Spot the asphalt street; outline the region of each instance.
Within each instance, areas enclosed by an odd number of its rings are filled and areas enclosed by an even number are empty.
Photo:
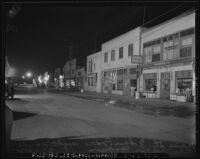
[[[181,118],[170,116],[160,116],[158,117],[123,108],[124,107],[115,107],[111,105],[106,105],[103,103],[96,101],[75,97],[62,93],[51,92],[45,89],[40,89],[29,87],[25,88],[21,88],[16,90],[15,100],[10,100],[6,101],[9,107],[13,110],[14,116],[11,139],[20,141],[23,140],[32,140],[46,138],[58,138],[62,137],[75,138],[89,138],[112,137],[140,137],[150,139],[157,139],[167,141],[172,141],[190,144],[194,144],[195,138],[195,115],[188,118]]]

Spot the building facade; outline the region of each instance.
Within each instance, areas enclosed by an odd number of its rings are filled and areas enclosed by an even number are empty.
[[[138,27],[124,34],[113,39],[102,44],[102,60],[101,83],[101,91],[105,93],[114,94],[134,95],[134,91],[138,90],[137,89],[138,77],[138,65],[133,63],[132,62],[132,58],[135,56],[139,56],[140,54],[140,39],[141,27]]]
[[[77,67],[76,69],[77,65],[77,61],[75,58],[70,61],[72,62],[68,61],[66,62],[63,68],[64,80],[65,85],[68,89],[70,86],[76,87],[74,86],[77,86],[76,77]],[[71,85],[70,83],[71,80]]]
[[[79,90],[81,89],[85,89],[85,85],[87,80],[86,71],[85,67],[77,67],[77,76],[76,74],[77,80],[77,86]]]
[[[141,48],[143,56],[142,74],[141,77],[140,89],[144,96],[148,96],[148,93],[152,91],[152,87],[155,87],[154,93],[150,96],[157,98],[170,99],[170,95],[176,94],[179,91],[185,93],[187,89],[192,90],[192,96],[195,96],[195,74],[194,70],[195,52],[195,12],[188,12],[167,21],[151,28],[147,29],[141,35]]]
[[[103,65],[103,57],[101,52],[96,52],[98,53],[95,53],[91,55],[87,56],[87,84],[85,88],[88,91],[97,92],[101,92],[101,73]]]

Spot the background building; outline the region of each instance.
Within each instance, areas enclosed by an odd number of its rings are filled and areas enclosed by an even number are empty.
[[[85,67],[77,67],[77,76],[76,74],[77,82],[77,86],[80,91],[81,87],[83,89],[85,89],[85,84],[87,80],[87,76]]]
[[[77,61],[75,58],[70,61],[72,62],[68,61],[66,62],[63,68],[64,79],[65,85],[68,89],[70,86],[71,86],[75,87],[77,85],[76,82],[76,76],[77,72],[76,74],[77,70],[76,71],[77,67],[76,69],[77,65]],[[71,81],[71,85],[70,85],[70,81]]]
[[[95,53],[91,55],[87,56],[87,85],[86,90],[90,91],[101,92],[101,73],[103,65],[103,57],[101,52],[96,52],[98,53]]]

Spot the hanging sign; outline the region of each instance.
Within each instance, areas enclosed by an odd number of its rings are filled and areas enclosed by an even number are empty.
[[[131,58],[131,63],[138,64],[142,64],[142,56],[136,55],[132,55]]]

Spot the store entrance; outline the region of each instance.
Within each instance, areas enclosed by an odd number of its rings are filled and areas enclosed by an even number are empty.
[[[163,72],[165,73],[161,73],[161,85],[160,89],[161,87],[160,94],[160,98],[165,99],[169,99],[170,97],[170,72]]]

